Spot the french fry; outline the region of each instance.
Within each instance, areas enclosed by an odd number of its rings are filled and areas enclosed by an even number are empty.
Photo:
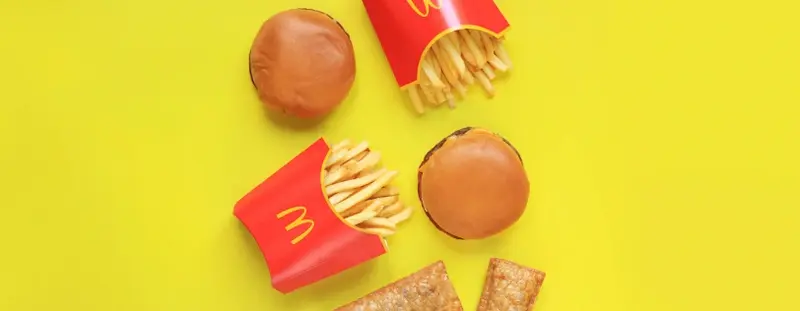
[[[473,29],[468,29],[464,30],[464,31],[468,32],[479,48],[483,51],[484,49],[482,41],[481,36],[482,31],[478,31]]]
[[[345,218],[347,219],[344,220],[353,225],[357,225],[372,218],[376,216],[376,213],[367,211],[368,212],[364,212]]]
[[[473,68],[477,67],[478,62],[476,57],[473,53],[473,49],[469,47],[463,36],[457,34],[459,42],[460,42],[462,46],[461,50],[462,56],[466,63],[466,64],[471,65],[472,69]]]
[[[456,95],[464,99],[470,86],[478,82],[491,99],[495,94],[495,89],[491,81],[497,78],[499,73],[508,72],[512,66],[509,56],[502,44],[503,39],[483,31],[472,29],[462,29],[451,32],[435,41],[421,58],[419,78],[417,83],[408,87],[408,92],[411,99],[412,106],[419,115],[424,113],[426,104],[432,106],[439,106],[445,103],[453,110],[456,106]]]
[[[427,103],[432,105],[435,104],[435,99],[434,92],[426,75],[422,75],[420,78],[421,81],[419,85],[423,95]]]
[[[489,80],[493,80],[497,77],[496,76],[494,72],[491,67],[492,66],[484,66],[482,69],[483,73],[487,76]]]
[[[462,57],[458,46],[451,40],[451,36],[449,35],[441,38],[437,45],[441,45],[449,60],[452,64],[455,69],[458,76],[463,76],[466,70],[466,66]]]
[[[398,172],[377,167],[381,157],[379,152],[369,149],[369,145],[366,141],[354,146],[348,139],[331,147],[323,178],[324,192],[328,197],[328,201],[336,213],[346,222],[357,227],[364,232],[384,237],[395,234],[398,223],[410,216],[411,209],[405,207],[399,200],[399,189],[389,184]],[[412,86],[420,91],[425,87],[421,85]],[[437,91],[443,94],[442,90]]]
[[[434,105],[438,106],[445,102],[447,99],[444,94],[444,91],[442,90],[438,90],[434,92],[435,97],[435,101]]]
[[[508,66],[497,56],[493,54],[491,54],[488,59],[489,64],[495,69],[501,71],[501,72],[505,72],[509,70]]]
[[[338,204],[334,205],[334,208],[336,212],[340,213],[352,207],[358,203],[365,200],[370,197],[377,192],[381,188],[386,185],[396,176],[397,172],[395,171],[387,171],[381,176],[376,180],[367,186],[363,188],[346,199]]]
[[[375,213],[380,213],[383,209],[396,203],[398,199],[397,195],[386,197],[366,200],[357,204],[351,208],[341,213],[342,217],[348,217],[367,210],[377,212]]]
[[[449,87],[446,83],[447,81],[443,75],[441,65],[438,61],[434,55],[433,48],[431,48],[426,56],[426,62],[431,64],[431,73],[435,75],[438,80],[442,81],[442,85],[438,86],[431,83],[423,85],[428,87],[431,98],[430,102],[433,106],[437,106],[443,103],[447,99],[444,95],[445,92],[449,92]],[[430,81],[430,78],[426,81],[422,81],[425,82]]]
[[[490,35],[484,32],[480,31],[475,31],[480,37],[483,47],[485,50],[485,55],[487,56],[487,60],[488,59],[495,54],[494,53],[495,47],[493,39],[495,39]]]
[[[333,167],[329,169],[329,173],[324,177],[324,185],[328,186],[336,182],[349,177],[354,176],[362,172],[375,166],[380,161],[380,153],[374,151],[364,150],[352,159],[334,169]]]
[[[341,159],[346,155],[349,150],[347,149],[341,149],[334,151],[332,149],[331,153],[326,161],[325,166],[326,169],[328,169],[341,166]]]
[[[326,173],[332,172],[341,168],[342,164],[343,163],[338,163],[333,165],[332,165],[326,169],[325,168]]]
[[[355,157],[362,152],[368,148],[368,142],[363,142],[349,150],[340,150],[339,152],[335,153],[331,156],[326,164],[326,168],[338,163],[347,161]]]
[[[455,69],[448,56],[447,52],[444,51],[441,45],[437,43],[433,45],[432,49],[432,53],[435,57],[436,61],[440,64],[442,72],[447,82],[451,85],[453,85],[459,81],[460,75],[457,69]]]
[[[453,92],[446,92],[445,95],[448,105],[451,109],[455,109],[456,107],[455,98],[452,93]]]
[[[369,169],[367,168],[372,168],[380,162],[381,157],[381,153],[377,151],[370,151],[367,155],[359,160],[359,165],[362,170]]]
[[[495,49],[495,53],[503,62],[510,70],[512,66],[511,60],[506,51],[500,42],[501,41],[495,41],[496,43]]]
[[[348,217],[361,213],[365,211],[369,208],[371,203],[372,204],[376,202],[373,201],[363,201],[346,210],[339,213],[342,217]]]
[[[369,150],[365,150],[363,151],[354,157],[355,160],[360,161],[364,158],[370,153]]]
[[[436,87],[437,88],[442,88],[444,87],[444,83],[439,79],[438,75],[435,71],[433,66],[426,60],[428,59],[423,59],[422,62],[422,69],[423,71],[426,75],[432,86]]]
[[[345,162],[356,157],[363,152],[368,149],[369,145],[366,141],[364,141],[352,148],[349,152],[345,154],[341,161]]]
[[[475,83],[475,79],[474,76],[470,70],[467,70],[463,78],[464,78],[464,82],[468,85],[472,85]]]
[[[466,49],[462,49],[462,53],[465,50],[469,50],[472,55],[473,55],[475,59],[475,63],[472,64],[476,67],[479,68],[483,67],[486,63],[486,58],[482,50],[478,46],[478,45],[472,36],[468,31],[457,31],[463,40],[466,46]]]
[[[384,228],[392,230],[396,230],[396,223],[386,218],[374,217],[360,223],[359,226],[363,227],[378,228]]]
[[[329,199],[330,204],[334,205],[342,201],[351,195],[356,191],[354,190],[351,191],[347,191],[341,192],[329,197],[328,201]]]
[[[467,89],[461,81],[456,81],[456,82],[453,86],[454,89],[456,90],[460,97],[464,98],[465,96],[466,98],[467,90]]]
[[[382,188],[371,197],[374,198],[378,198],[392,196],[396,196],[399,194],[399,190],[397,187],[391,186],[387,186]]]
[[[400,213],[393,215],[388,218],[388,220],[396,225],[397,224],[406,220],[411,217],[412,211],[410,207],[407,207],[400,212]]]
[[[378,235],[382,237],[387,237],[392,235],[396,233],[394,230],[383,228],[374,228],[371,227],[367,228],[363,228],[364,231],[368,233]]]
[[[387,169],[380,169],[380,170],[373,172],[362,177],[341,182],[331,185],[326,187],[326,192],[330,195],[345,191],[359,188],[372,182],[379,178],[381,176],[387,173]]]
[[[493,86],[488,78],[483,71],[480,71],[475,73],[476,80],[478,80],[478,81],[490,97],[492,97],[495,95],[495,91]]]
[[[438,78],[443,82],[442,86],[437,88],[443,88],[447,86],[444,79],[442,72],[442,68],[441,65],[435,55],[435,52],[433,46],[428,50],[428,52],[425,57],[428,63],[432,65],[433,72],[436,76]]]
[[[449,84],[444,75],[443,72],[442,66],[436,58],[435,53],[432,46],[428,53],[426,56],[428,62],[433,66],[433,71],[436,75],[439,80],[442,81],[442,86],[438,87],[434,85],[432,85],[434,89],[434,96],[437,92],[442,91],[446,92],[449,91]]]
[[[434,94],[436,92],[429,87],[423,85],[421,88],[424,96],[425,96],[427,103],[431,105],[435,105],[436,103],[436,98]]]
[[[397,203],[399,199],[398,196],[390,196],[386,197],[378,198],[369,200],[370,204],[364,210],[370,210],[379,213],[385,208]]]
[[[327,186],[336,182],[344,178],[354,175],[358,173],[357,168],[358,162],[351,160],[346,163],[342,164],[337,164],[335,168],[333,166],[329,169],[329,173],[324,177],[323,185]]]
[[[334,153],[348,147],[352,146],[352,145],[349,139],[346,139],[331,147],[331,152]]]
[[[436,53],[432,47],[431,52],[428,55],[430,64],[433,64],[434,70],[438,76],[440,80],[442,80],[445,86],[434,91],[435,101],[434,105],[436,106],[440,105],[446,101],[448,97],[447,94],[452,92],[449,83],[449,82],[443,73],[445,69],[442,65],[436,58]]]
[[[461,42],[457,33],[455,32],[451,32],[450,34],[446,35],[455,48],[460,52],[461,50]]]
[[[417,113],[422,115],[425,111],[420,94],[419,95],[420,90],[418,85],[411,85],[408,90],[410,98],[411,98],[412,105]]]
[[[390,217],[394,215],[398,214],[403,210],[403,206],[402,202],[394,202],[394,203],[388,206],[381,210],[378,214],[378,216],[383,217]]]

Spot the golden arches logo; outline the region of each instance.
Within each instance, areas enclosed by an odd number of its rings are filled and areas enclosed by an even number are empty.
[[[422,17],[426,17],[430,14],[431,8],[439,10],[441,7],[441,3],[433,3],[435,2],[439,2],[441,1],[429,0],[423,0],[423,7],[421,8],[416,4],[415,0],[407,0],[407,2],[413,11],[418,15]]]
[[[291,244],[295,245],[301,241],[310,234],[315,224],[313,220],[309,219],[305,219],[307,212],[307,208],[302,206],[297,206],[285,210],[281,212],[276,215],[279,220],[286,216],[297,211],[301,211],[301,214],[292,222],[285,226],[285,230],[288,232],[304,224],[308,225],[305,231],[301,234],[293,239],[292,238]]]

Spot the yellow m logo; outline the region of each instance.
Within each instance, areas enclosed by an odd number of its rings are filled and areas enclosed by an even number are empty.
[[[286,225],[285,229],[287,232],[301,225],[306,224],[308,225],[306,229],[303,233],[296,237],[291,241],[291,244],[296,244],[303,240],[308,234],[310,234],[314,226],[314,221],[309,219],[305,219],[307,211],[306,207],[300,206],[296,206],[288,209],[281,212],[276,215],[279,220],[286,216],[292,213],[297,211],[301,211],[301,214],[294,221],[287,225]]]
[[[440,9],[441,4],[436,4],[435,5],[434,0],[423,0],[423,8],[418,7],[414,0],[407,0],[407,2],[413,11],[417,14],[422,17],[427,17],[430,13],[431,8],[436,9]]]

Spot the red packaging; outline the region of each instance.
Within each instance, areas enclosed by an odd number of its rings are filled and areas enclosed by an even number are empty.
[[[366,10],[388,60],[398,84],[403,88],[417,81],[421,59],[433,43],[443,36],[459,29],[474,29],[483,31],[499,38],[509,29],[509,24],[493,0],[362,0]]]
[[[380,236],[367,233],[358,228],[347,223],[335,212],[327,199],[322,186],[323,166],[329,154],[330,147],[324,139],[319,139],[238,201],[234,209],[234,215],[244,224],[255,239],[268,265],[273,287],[284,294],[318,281],[381,255],[387,251],[385,242]]]

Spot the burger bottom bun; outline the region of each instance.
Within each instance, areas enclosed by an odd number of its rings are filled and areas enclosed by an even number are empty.
[[[419,171],[418,190],[422,205],[430,219],[439,229],[456,238],[463,239],[481,239],[497,234],[514,224],[524,212],[529,195],[529,182],[518,153],[508,142],[499,136],[483,129],[465,128],[446,138],[429,152]]]

